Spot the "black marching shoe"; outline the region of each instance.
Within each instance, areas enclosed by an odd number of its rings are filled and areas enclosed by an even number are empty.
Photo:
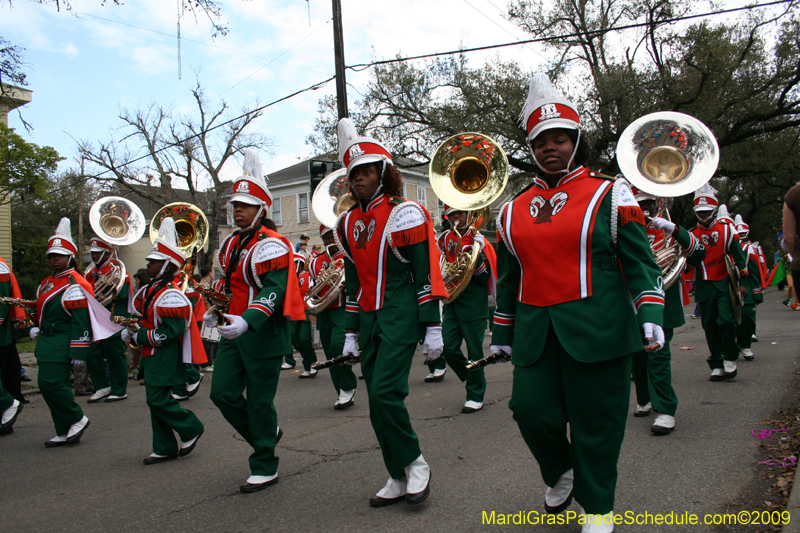
[[[240,492],[245,493],[252,493],[260,491],[271,485],[278,483],[279,479],[277,474],[269,480],[270,476],[251,476],[245,483],[240,486]],[[254,478],[264,478],[268,480],[263,482],[257,483],[251,483],[250,480]]]
[[[161,456],[153,454],[153,455],[147,457],[143,460],[143,464],[148,465],[152,465],[168,461],[173,460],[178,458],[178,454],[174,454],[166,456]]]
[[[396,479],[390,478],[387,482],[384,488],[370,498],[369,501],[370,506],[375,507],[383,507],[395,504],[400,502],[406,500],[407,483],[405,479]]]

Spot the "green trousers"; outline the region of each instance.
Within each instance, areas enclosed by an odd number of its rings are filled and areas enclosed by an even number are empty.
[[[178,396],[187,396],[186,384],[192,384],[196,383],[201,379],[201,375],[199,369],[195,365],[191,364],[185,363],[186,375],[186,382],[178,386],[172,388],[171,391]]]
[[[445,306],[442,325],[444,349],[441,359],[445,359],[447,363],[453,370],[461,381],[466,383],[466,397],[467,401],[483,402],[486,386],[486,380],[483,368],[473,371],[467,371],[466,367],[469,360],[477,360],[483,358],[483,345],[486,323],[485,319],[470,321],[461,321]],[[461,350],[462,340],[466,342],[468,359]]]
[[[588,514],[605,514],[613,510],[617,476],[617,464],[624,436],[630,392],[631,358],[626,356],[598,363],[582,363],[575,360],[564,350],[551,325],[542,355],[533,365],[514,368],[512,396],[509,404],[524,440],[538,462],[546,486],[553,487],[567,470],[574,468],[574,497]],[[569,439],[566,431],[569,423]]]
[[[84,415],[81,409],[73,397],[70,380],[72,363],[39,362],[38,385],[43,398],[51,411],[51,415],[57,435],[66,435],[70,427],[81,420]]]
[[[110,395],[122,396],[126,394],[128,379],[128,373],[126,347],[119,334],[106,339],[92,343],[87,360],[87,367],[89,375],[96,390],[111,387]],[[108,365],[110,380],[106,377],[106,361]]]
[[[421,453],[417,436],[411,425],[410,418],[404,401],[409,392],[408,380],[417,342],[402,344],[393,343],[382,333],[378,333],[362,346],[362,355],[361,366],[369,397],[370,419],[381,449],[385,465],[391,477],[395,479],[402,479],[406,475],[404,469],[416,459]]]
[[[665,346],[654,352],[639,351],[633,355],[632,366],[637,400],[638,404],[643,406],[650,402],[653,408],[661,413],[674,416],[678,405],[678,399],[673,387],[671,379],[671,358],[670,343],[673,337],[674,330],[670,328],[664,328],[665,340]]]
[[[342,356],[343,352],[346,329],[335,324],[333,320],[326,320],[324,328],[320,331],[323,350],[327,359],[331,359],[338,356]],[[337,365],[330,368],[331,379],[338,395],[340,390],[349,391],[357,389],[357,378],[350,365],[344,365]]]
[[[13,403],[14,399],[2,386],[0,381],[0,415],[7,409],[11,407]]]
[[[223,416],[254,450],[249,459],[250,468],[253,475],[271,476],[277,472],[278,460],[274,452],[277,434],[277,413],[273,402],[278,384],[282,357],[255,359],[248,356],[240,346],[238,340],[221,339],[217,351],[210,395],[213,402],[220,410]],[[246,397],[242,394],[246,391]]]
[[[311,334],[311,323],[307,320],[295,321],[290,322],[291,341],[294,348],[298,350],[302,358],[302,363],[305,370],[308,371],[311,369],[311,365],[317,361],[316,353],[314,349]]]
[[[707,361],[710,369],[723,368],[723,360],[736,361],[739,356],[739,350],[736,340],[737,324],[733,312],[731,300],[729,294],[715,288],[711,296],[700,302],[701,319],[710,353]]]
[[[742,307],[742,319],[737,328],[737,343],[740,348],[751,348],[752,342],[752,335],[755,334],[756,329],[755,310],[756,306],[753,304],[747,304]]]
[[[153,453],[160,455],[173,455],[179,452],[179,444],[174,436],[176,432],[183,443],[199,435],[204,429],[203,425],[194,413],[182,407],[171,395],[171,388],[151,385],[146,382],[146,401],[150,411],[151,423],[153,434]]]

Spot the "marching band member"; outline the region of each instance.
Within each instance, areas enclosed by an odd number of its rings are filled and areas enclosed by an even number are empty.
[[[524,439],[538,463],[546,486],[545,511],[558,514],[568,507],[574,495],[585,511],[580,520],[584,533],[613,532],[613,512],[618,459],[624,435],[630,391],[631,354],[642,349],[642,327],[650,349],[658,349],[666,343],[661,325],[664,301],[661,276],[648,243],[643,215],[626,182],[591,173],[584,165],[591,149],[581,131],[577,107],[559,95],[544,73],[533,76],[522,116],[533,158],[544,175],[502,208],[498,220],[498,289],[492,352],[511,356],[514,369],[512,397],[509,406]]]
[[[344,302],[344,290],[337,298],[322,311],[317,314],[317,327],[320,332],[321,343],[327,360],[343,355],[345,336],[347,332]],[[330,368],[330,375],[337,394],[337,400],[334,405],[335,409],[340,410],[348,408],[354,405],[354,397],[357,386],[357,379],[350,365],[335,365]],[[315,284],[322,271],[332,262],[344,258],[335,241],[332,228],[320,225],[320,233],[324,246],[324,251],[311,260],[309,271]]]
[[[482,409],[486,385],[486,381],[483,368],[471,371],[466,370],[468,359],[477,360],[483,358],[483,345],[486,321],[489,315],[488,294],[493,293],[496,283],[496,255],[492,246],[480,235],[482,249],[471,279],[467,286],[455,300],[443,306],[443,318],[442,327],[444,343],[443,357],[462,382],[466,382],[466,400],[461,413],[472,413]],[[445,256],[451,263],[458,257],[459,252],[470,252],[476,237],[471,227],[467,225],[469,213],[445,205],[445,215],[454,228],[461,234],[461,238],[452,230],[448,230],[440,237]],[[461,344],[466,341],[468,358],[461,352]]]
[[[663,321],[665,340],[664,346],[657,350],[648,352],[641,350],[634,354],[632,361],[637,401],[634,417],[645,417],[654,409],[659,413],[651,427],[652,433],[662,435],[671,433],[675,427],[675,415],[678,403],[678,398],[672,385],[670,344],[675,329],[685,324],[684,306],[690,303],[683,272],[680,277],[666,292]],[[706,252],[701,242],[685,229],[664,218],[656,216],[656,197],[633,187],[634,196],[647,218],[651,219],[645,228],[653,250],[670,246],[675,239],[686,255],[689,264],[696,267],[703,259]]]
[[[311,323],[309,319],[309,314],[304,301],[305,314],[303,320],[293,320],[290,325],[291,333],[291,341],[294,348],[301,354],[304,371],[297,377],[301,379],[316,377],[318,371],[310,366],[316,362],[316,353],[313,347],[311,328]],[[306,255],[299,252],[294,252],[293,257],[298,279],[300,296],[304,298],[310,286],[311,275],[305,267],[306,263]]]
[[[754,360],[754,355],[751,348],[756,328],[756,306],[763,302],[763,294],[759,255],[756,246],[749,241],[749,225],[745,223],[740,215],[735,216],[735,226],[739,236],[740,245],[747,262],[747,271],[753,274],[743,279],[743,283],[746,287],[747,291],[742,308],[741,324],[737,328],[737,343],[739,347],[741,356],[746,360]]]
[[[732,224],[714,217],[719,204],[713,188],[708,183],[694,193],[694,210],[699,222],[690,232],[700,240],[706,249],[705,258],[698,267],[695,285],[695,300],[700,303],[701,320],[710,352],[708,363],[712,370],[709,381],[718,381],[735,378],[737,371],[736,361],[739,355],[739,349],[736,343],[736,323],[729,291],[729,279],[724,256],[729,253],[744,278],[748,275],[744,255],[740,246],[734,244],[739,235]],[[745,290],[743,285],[739,290]]]
[[[0,436],[13,433],[13,425],[23,407],[23,397],[21,392],[20,373],[20,360],[16,345],[18,325],[24,325],[25,319],[25,313],[21,307],[0,303]],[[7,263],[0,257],[0,297],[8,297],[21,299],[21,293],[14,275]]]
[[[96,392],[89,398],[88,403],[96,403],[104,399],[106,403],[119,401],[127,399],[127,385],[128,379],[126,347],[120,336],[116,335],[92,344],[87,361],[87,368]],[[85,273],[86,279],[94,289],[99,279],[104,276],[108,276],[114,267],[112,263],[113,245],[97,237],[90,239],[89,249],[93,262]],[[133,298],[130,276],[126,273],[124,282],[117,295],[105,305],[114,316],[129,317]],[[106,376],[106,365],[107,361],[110,380]]]
[[[386,149],[374,139],[359,136],[352,121],[345,117],[338,124],[340,162],[346,167],[352,193],[359,202],[340,217],[334,229],[337,245],[347,259],[345,263],[347,330],[343,355],[356,355],[361,347],[361,366],[369,397],[370,417],[390,477],[383,489],[370,499],[371,506],[385,506],[405,500],[412,505],[424,501],[429,495],[430,469],[422,454],[404,402],[408,392],[408,377],[418,341],[424,338],[424,348],[430,360],[440,357],[443,347],[438,300],[447,297],[440,273],[431,217],[424,207],[401,198],[402,178]]]
[[[192,452],[204,430],[204,426],[193,412],[183,408],[171,394],[171,389],[185,382],[185,363],[191,363],[194,344],[202,345],[199,333],[192,317],[192,305],[186,295],[181,292],[176,273],[182,268],[186,258],[177,246],[178,240],[174,222],[171,218],[164,218],[159,229],[159,234],[148,257],[147,273],[151,281],[137,293],[134,305],[143,318],[140,328],[134,334],[128,328],[122,332],[122,340],[142,346],[147,404],[150,410],[153,439],[152,453],[142,461],[146,465],[151,465],[185,456]],[[175,432],[180,439],[180,444],[176,441]]]
[[[273,451],[281,434],[277,426],[277,415],[273,401],[277,388],[282,358],[292,351],[288,320],[302,320],[305,315],[295,269],[292,263],[292,247],[287,239],[266,226],[272,222],[266,217],[273,200],[263,176],[257,153],[250,148],[245,154],[242,176],[235,181],[231,200],[234,211],[234,221],[239,229],[224,240],[220,248],[219,263],[225,274],[225,288],[232,296],[229,313],[224,315],[230,324],[218,327],[221,337],[216,356],[214,377],[211,388],[211,399],[228,421],[253,449],[250,459],[251,475],[239,490],[245,493],[256,492],[278,482],[278,459]],[[207,324],[216,325],[216,318],[209,312],[203,317]]]
[[[49,266],[53,273],[42,282],[37,291],[37,308],[38,326],[30,328],[29,334],[31,339],[38,339],[35,354],[39,366],[38,383],[42,396],[50,410],[57,435],[45,443],[46,448],[77,444],[90,422],[74,399],[70,385],[70,372],[73,365],[85,367],[93,337],[92,319],[89,307],[89,299],[93,294],[92,287],[78,270],[76,260],[77,248],[71,236],[71,226],[69,218],[62,218],[54,234],[48,241],[47,257]]]

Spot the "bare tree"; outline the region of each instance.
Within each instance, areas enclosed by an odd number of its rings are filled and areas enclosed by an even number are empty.
[[[212,107],[199,82],[191,92],[197,107],[193,115],[176,115],[171,108],[152,103],[147,109],[122,109],[119,118],[122,123],[119,130],[123,135],[95,144],[89,141],[80,141],[78,148],[81,156],[99,169],[92,178],[102,185],[113,186],[122,191],[129,191],[158,204],[167,204],[178,200],[179,190],[188,191],[191,202],[205,211],[209,219],[209,231],[212,238],[217,234],[220,214],[225,206],[228,191],[222,177],[222,170],[231,158],[250,147],[270,152],[272,141],[264,135],[246,131],[262,112],[244,109],[236,118],[229,118],[230,111],[226,101]],[[212,257],[208,254],[200,254],[200,265],[210,265]]]

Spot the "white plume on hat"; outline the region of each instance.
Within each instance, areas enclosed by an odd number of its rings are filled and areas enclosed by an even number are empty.
[[[732,222],[733,222],[733,218],[730,215],[728,211],[727,206],[723,204],[719,206],[719,210],[717,216],[717,220],[728,220]]]
[[[339,121],[337,129],[339,145],[339,161],[343,163],[346,153],[352,144],[354,144],[359,137],[355,124],[350,118],[344,118]]]
[[[71,231],[71,222],[69,218],[63,217],[60,221],[56,229],[55,234],[48,239],[48,247],[47,254],[53,253],[61,255],[75,256],[77,248],[72,238]]]
[[[734,222],[737,227],[743,224],[744,224],[744,222],[742,216],[739,214],[737,214],[734,219]]]

